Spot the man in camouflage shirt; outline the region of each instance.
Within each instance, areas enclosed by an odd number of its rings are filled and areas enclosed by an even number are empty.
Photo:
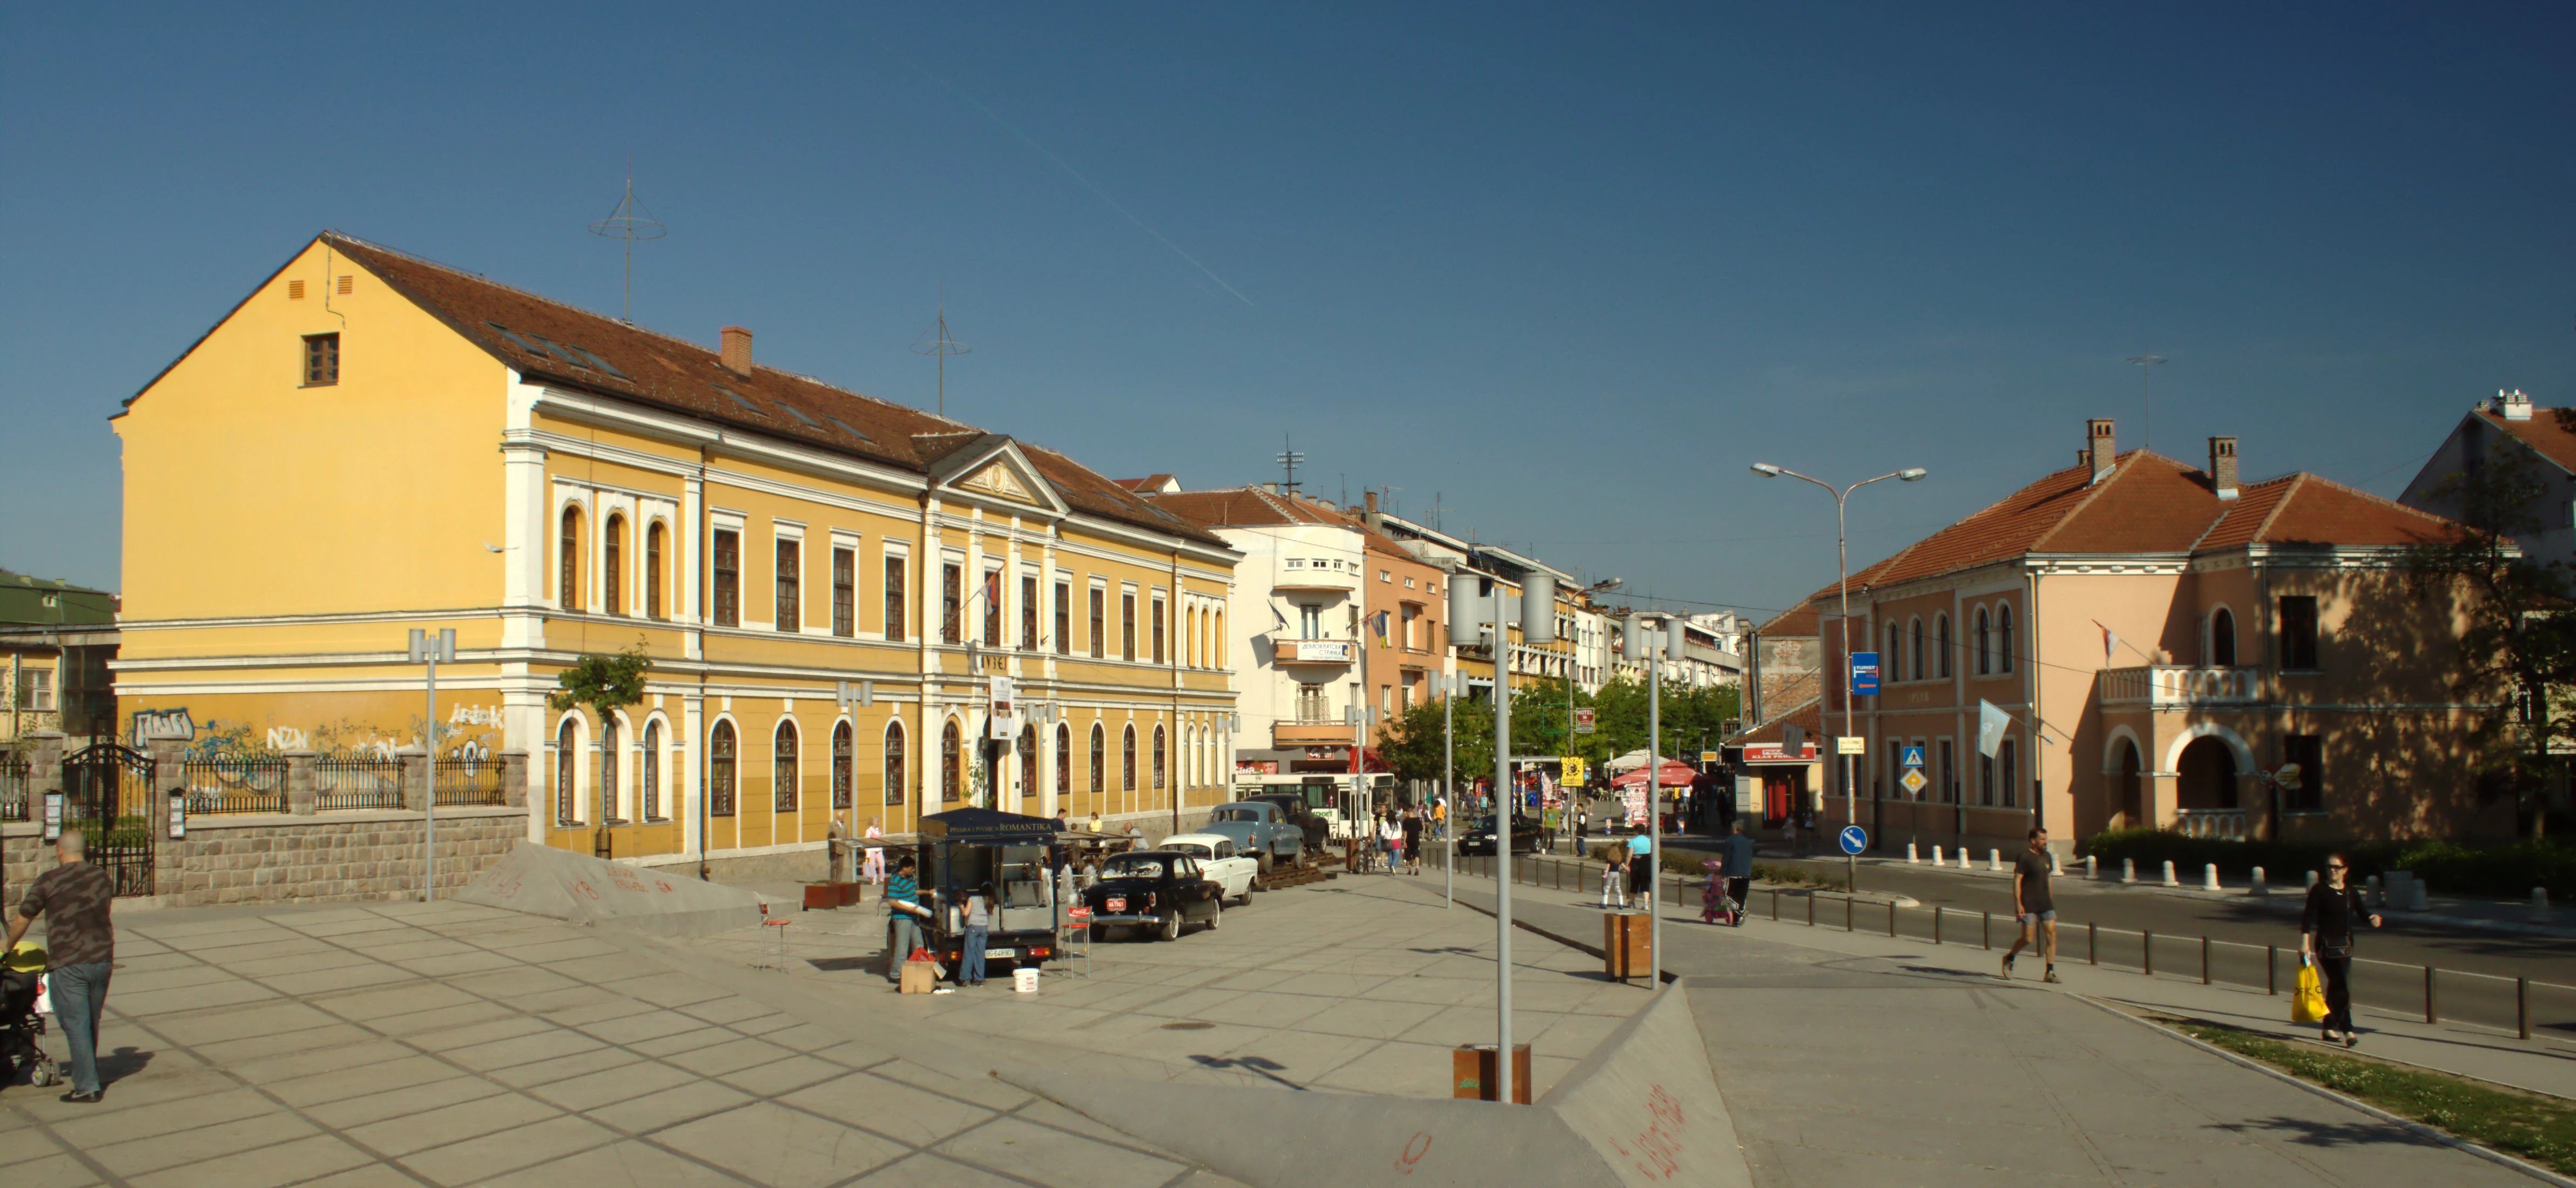
[[[69,1048],[71,1091],[60,1099],[67,1102],[96,1103],[102,1094],[95,1058],[98,1032],[113,963],[112,880],[103,869],[85,861],[85,839],[80,830],[68,828],[57,839],[58,866],[35,879],[7,929],[7,947],[13,949],[39,915],[46,919],[47,980],[49,995]]]

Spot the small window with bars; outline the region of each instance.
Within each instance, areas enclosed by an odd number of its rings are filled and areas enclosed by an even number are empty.
[[[322,386],[336,384],[339,377],[340,353],[340,335],[336,333],[303,336],[303,386]]]

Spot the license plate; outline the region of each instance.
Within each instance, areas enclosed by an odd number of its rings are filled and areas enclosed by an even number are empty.
[[[986,958],[1012,958],[1016,956],[1016,950],[1012,948],[988,948],[985,953]]]
[[[1126,908],[1126,902],[1123,898],[1111,897],[1106,900],[1106,909],[1113,914],[1124,912]]]

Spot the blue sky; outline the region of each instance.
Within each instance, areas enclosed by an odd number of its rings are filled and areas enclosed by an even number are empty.
[[[2117,417],[2124,446],[2141,439],[2138,353],[2159,352],[2152,417],[2159,452],[2196,460],[2211,433],[2238,434],[2249,478],[2303,469],[2393,495],[2474,399],[2516,385],[2545,405],[2576,403],[2567,47],[2576,40],[2566,8],[1787,6],[859,6],[441,6],[12,6],[0,22],[0,418],[9,445],[0,566],[113,587],[118,577],[118,452],[105,417],[315,231],[334,227],[600,311],[618,306],[618,250],[583,230],[615,204],[630,152],[641,197],[672,231],[637,250],[636,320],[711,345],[721,324],[753,326],[761,360],[900,402],[932,402],[931,361],[912,353],[944,284],[953,333],[976,350],[949,367],[951,414],[1064,450],[1112,476],[1171,470],[1195,487],[1266,480],[1288,434],[1324,498],[1386,486],[1397,509],[1510,545],[1665,596],[1772,609],[1833,579],[1832,507],[1814,488],[1749,475],[1756,459],[1845,480],[1921,464],[1932,478],[1854,497],[1856,567],[2071,460],[2087,416]],[[208,532],[293,533],[292,518]]]

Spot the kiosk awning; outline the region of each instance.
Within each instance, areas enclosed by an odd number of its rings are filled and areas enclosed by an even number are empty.
[[[1047,818],[969,807],[923,816],[919,823],[919,835],[925,840],[938,840],[983,845],[1045,845],[1057,840],[1057,823]]]

